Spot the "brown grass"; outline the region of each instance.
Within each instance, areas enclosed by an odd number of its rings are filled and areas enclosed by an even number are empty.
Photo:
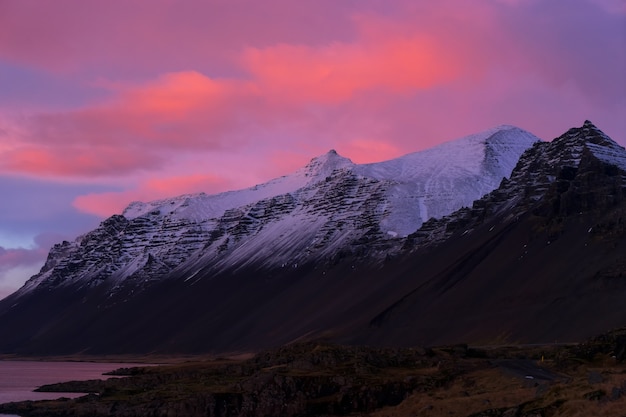
[[[426,393],[416,393],[410,396],[406,400],[396,407],[386,407],[372,414],[371,417],[442,416],[464,416],[491,408],[511,407],[524,402],[532,400],[535,396],[536,388],[528,386],[518,379],[504,374],[499,369],[491,368],[477,370],[454,381],[450,386]]]
[[[491,409],[502,409],[518,407],[523,415],[533,415],[532,410],[542,409],[560,401],[561,405],[551,411],[550,417],[626,417],[626,364],[617,364],[608,355],[589,364],[572,365],[565,370],[569,379],[557,382],[540,384],[507,374],[496,368],[483,367],[467,373],[448,386],[424,393],[418,392],[411,395],[400,404],[394,407],[386,407],[369,415],[373,417],[408,417],[415,416],[436,417],[467,416]],[[602,377],[603,382],[593,382],[589,377],[591,372],[599,373]],[[541,365],[556,368],[549,360]],[[619,389],[623,392],[617,399],[614,391]],[[563,372],[563,368],[553,370]]]

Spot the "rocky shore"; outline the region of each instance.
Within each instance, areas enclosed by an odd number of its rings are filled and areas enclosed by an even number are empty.
[[[475,348],[459,345],[428,349],[418,348],[374,348],[313,343],[292,345],[260,353],[248,360],[218,359],[154,367],[120,369],[114,373],[128,377],[104,380],[76,381],[43,386],[38,390],[50,392],[89,392],[85,396],[72,400],[30,401],[0,405],[0,413],[14,413],[24,417],[167,416],[251,417],[264,416],[381,416],[405,415],[522,416],[595,415],[598,410],[608,411],[626,404],[626,330],[620,330],[574,345],[532,346]]]

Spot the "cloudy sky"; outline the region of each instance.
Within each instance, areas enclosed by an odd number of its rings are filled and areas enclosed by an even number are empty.
[[[88,231],[110,214],[120,213],[129,202],[202,191],[209,193],[250,186],[292,171],[331,148],[359,163],[388,159],[501,124],[514,124],[548,141],[588,118],[622,145],[626,143],[626,0],[615,0],[251,0],[0,0],[0,298],[17,288],[41,267],[52,244]]]

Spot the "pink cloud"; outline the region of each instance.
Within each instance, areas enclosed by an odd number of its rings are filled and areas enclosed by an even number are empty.
[[[333,0],[320,0],[313,2],[295,2],[288,0],[243,1],[239,0],[212,2],[201,0],[186,0],[183,5],[167,0],[118,0],[90,3],[73,0],[57,0],[43,3],[36,0],[3,0],[0,4],[0,56],[11,61],[59,71],[76,73],[82,70],[104,69],[153,71],[155,67],[167,72],[175,72],[182,69],[233,68],[227,63],[233,51],[245,44],[252,46],[266,46],[288,39],[297,43],[318,43],[349,36],[352,29],[346,23],[347,16],[351,13],[349,5],[342,5]],[[360,7],[369,8],[368,2],[362,1]]]
[[[49,147],[45,146],[37,147],[31,145],[20,147],[0,154],[0,171],[45,177],[50,175],[63,177],[82,176],[90,177],[115,174],[120,175],[135,171],[140,167],[144,168],[155,167],[161,163],[159,156],[147,152],[135,151],[128,149],[121,149],[108,146],[71,146]]]
[[[351,160],[356,163],[368,163],[374,161],[381,161],[394,158],[406,153],[405,151],[400,149],[388,140],[377,140],[367,139],[355,139],[342,146],[340,153],[343,155],[349,155]]]
[[[165,74],[152,81],[135,84],[111,84],[114,96],[106,102],[73,111],[38,115],[31,118],[32,133],[29,139],[36,142],[60,144],[105,144],[124,146],[131,142],[135,146],[146,146],[184,148],[213,148],[221,146],[220,133],[237,127],[237,118],[232,106],[246,106],[245,101],[255,94],[254,88],[247,83],[224,80],[217,81],[194,71]]]
[[[306,148],[304,149],[277,149],[273,151],[266,157],[267,163],[259,169],[260,180],[263,181],[291,173],[304,166],[315,156],[320,155],[330,149],[320,148]]]
[[[310,107],[317,99],[324,106],[329,101],[347,101],[351,95],[368,91],[407,94],[448,74],[443,70],[433,71],[427,60],[433,57],[425,50],[431,48],[419,40],[394,39],[372,47],[377,51],[369,59],[365,50],[353,45],[336,46],[339,50],[324,47],[317,49],[302,47],[300,56],[292,57],[288,49],[256,50],[257,65],[261,60],[266,67],[278,68],[279,73],[293,66],[303,68],[318,60],[333,72],[324,88],[316,88],[305,73],[286,81],[260,70],[262,74],[252,73],[252,80],[214,79],[193,71],[166,74],[150,82],[135,84],[110,83],[106,85],[114,95],[108,101],[78,110],[34,115],[28,118],[18,137],[0,139],[9,149],[0,156],[0,170],[31,175],[80,176],[118,176],[142,169],[156,169],[175,153],[205,151],[240,147],[248,143],[262,130],[313,128],[318,122]],[[370,71],[358,78],[361,66],[370,67]],[[405,57],[400,53],[406,49],[417,55]],[[344,56],[336,63],[329,57]],[[423,52],[425,61],[416,56]],[[387,63],[379,66],[378,61]]]
[[[78,176],[118,176],[142,169],[153,169],[160,166],[175,153],[179,153],[241,146],[242,142],[234,131],[245,131],[246,122],[242,117],[249,111],[250,103],[257,99],[255,88],[247,82],[216,81],[196,72],[184,72],[164,75],[154,81],[137,85],[114,85],[115,96],[107,102],[72,111],[31,115],[22,122],[20,134],[0,136],[0,171],[31,175]]]
[[[34,249],[15,248],[7,249],[0,247],[0,272],[5,271],[20,266],[29,265],[41,262],[47,254],[49,248],[42,248],[38,247]]]
[[[388,7],[388,14],[346,8],[328,31],[329,42],[320,42],[307,27],[300,29],[280,19],[275,28],[271,20],[261,22],[247,10],[238,15],[228,6],[219,12],[251,26],[223,27],[220,39],[239,30],[239,40],[230,46],[227,62],[233,72],[221,78],[190,70],[166,72],[148,81],[98,82],[111,93],[109,98],[75,110],[40,113],[28,116],[15,137],[0,136],[0,168],[2,172],[41,176],[118,176],[145,170],[158,170],[185,154],[244,150],[252,146],[261,150],[256,156],[270,155],[274,147],[297,153],[310,142],[310,150],[344,149],[357,154],[352,158],[365,162],[396,156],[395,152],[409,152],[507,121],[499,109],[509,108],[510,92],[521,80],[534,79],[542,91],[537,95],[554,97],[563,91],[591,104],[575,104],[601,114],[612,114],[623,108],[622,65],[596,65],[618,50],[615,40],[609,40],[610,52],[596,46],[597,34],[587,29],[579,45],[566,41],[582,32],[581,19],[598,19],[589,10],[566,12],[561,19],[572,26],[561,26],[561,22],[535,18],[545,9],[562,7],[535,1],[493,1],[463,6],[449,0],[438,2],[400,2]],[[127,13],[116,17],[117,4],[108,8],[79,6],[71,19],[44,5],[40,11],[31,1],[3,3],[8,16],[25,17],[23,26],[41,25],[41,33],[51,32],[51,36],[32,43],[20,25],[0,19],[0,32],[25,48],[17,50],[11,42],[0,43],[0,55],[24,61],[55,58],[34,53],[49,41],[65,45],[67,60],[80,63],[100,55],[86,48],[83,38],[98,42],[106,32],[98,21],[91,26],[75,19],[83,15],[87,22],[96,17],[129,36],[127,46],[112,32],[112,50],[105,45],[101,55],[117,52],[115,63],[134,50],[140,62],[147,46],[167,44],[168,28],[187,42],[178,47],[200,66],[197,39],[190,51],[193,36],[213,44],[216,35],[194,18],[185,29],[173,17],[210,14],[210,7],[203,3],[194,8],[172,8],[168,2],[157,2],[149,11],[139,2],[130,2]],[[313,6],[296,7],[285,1],[268,2],[268,10],[307,17]],[[520,120],[522,127],[538,125],[545,117],[528,112]],[[250,37],[260,26],[274,32],[260,40]],[[161,61],[178,56],[169,44]],[[576,0],[581,9],[593,7],[587,0]],[[213,60],[207,46],[202,59]],[[42,18],[44,10],[59,20]],[[351,28],[342,33],[339,22]],[[385,141],[387,151],[375,148]],[[581,52],[593,59],[578,59]]]

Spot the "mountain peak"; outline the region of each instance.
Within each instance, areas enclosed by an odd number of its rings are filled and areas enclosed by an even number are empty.
[[[580,128],[583,129],[593,129],[598,131],[600,130],[594,123],[587,119],[584,122],[582,127]]]
[[[583,135],[586,139],[595,142],[599,141],[613,143],[613,140],[611,139],[601,130],[589,120],[585,120],[582,126],[578,129]]]
[[[584,150],[588,151],[595,157],[601,161],[610,165],[613,165],[626,172],[626,150],[609,137],[589,120],[585,120],[582,127],[572,128],[552,141],[555,146],[554,151],[567,156],[571,159],[570,166],[578,166],[581,157]]]
[[[599,144],[614,144],[615,142],[589,120],[585,120],[581,127],[574,127],[570,129],[562,135],[554,139],[555,142],[573,140],[581,143],[588,142]]]
[[[333,148],[326,153],[314,158],[304,167],[305,175],[310,176],[325,176],[330,175],[334,170],[345,168],[350,168],[355,165],[351,160],[340,155]]]

